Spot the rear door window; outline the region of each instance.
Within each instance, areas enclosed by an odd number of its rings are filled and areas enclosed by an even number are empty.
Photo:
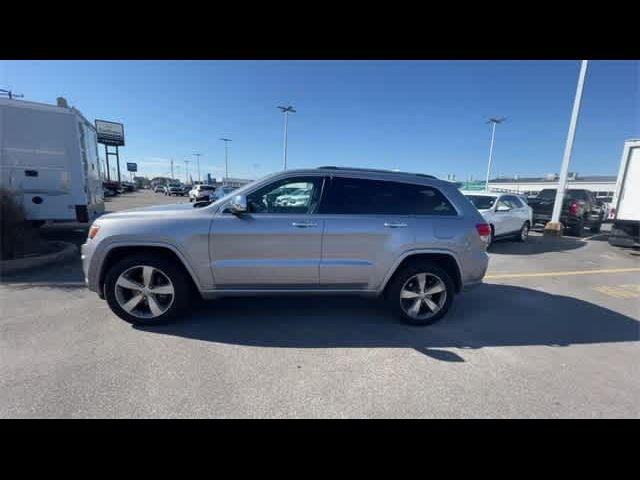
[[[441,192],[433,187],[398,182],[340,177],[333,177],[328,194],[321,208],[321,213],[353,215],[377,215],[457,215],[456,210]]]
[[[524,205],[521,200],[517,197],[513,196],[507,196],[502,198],[506,200],[506,201],[512,205],[514,205],[510,208],[522,208]]]

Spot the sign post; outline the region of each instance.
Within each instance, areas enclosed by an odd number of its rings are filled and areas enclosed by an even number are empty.
[[[95,125],[97,136],[97,142],[105,145],[105,152],[107,167],[107,179],[110,180],[109,155],[116,155],[118,178],[119,183],[121,180],[119,157],[119,153],[118,146],[125,146],[124,135],[124,129],[123,124],[119,123],[102,120],[95,120]],[[108,146],[115,146],[115,152],[109,152]]]

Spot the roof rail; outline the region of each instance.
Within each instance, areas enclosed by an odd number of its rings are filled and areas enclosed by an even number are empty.
[[[410,175],[433,179],[438,179],[435,176],[426,174],[405,172],[390,170],[380,169],[364,168],[350,167],[328,166],[321,166],[316,168],[318,169],[337,170],[356,171],[386,173],[405,175]]]

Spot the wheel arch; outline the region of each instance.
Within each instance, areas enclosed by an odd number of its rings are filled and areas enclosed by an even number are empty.
[[[407,252],[400,257],[386,275],[384,280],[380,289],[380,293],[384,293],[394,277],[407,263],[423,260],[432,262],[442,268],[450,274],[454,283],[456,294],[462,290],[462,272],[459,261],[453,252],[440,250],[420,250]]]
[[[103,261],[101,263],[98,281],[98,294],[104,299],[104,286],[106,274],[110,267],[125,257],[136,254],[154,254],[172,260],[187,273],[187,277],[191,279],[191,287],[196,291],[200,291],[198,279],[185,260],[183,255],[172,245],[160,243],[140,243],[136,244],[114,244],[105,252]]]

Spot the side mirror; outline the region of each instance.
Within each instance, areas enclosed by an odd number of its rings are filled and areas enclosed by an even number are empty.
[[[506,212],[510,210],[510,208],[508,206],[504,205],[498,205],[497,209],[495,210],[498,212]]]
[[[232,214],[236,215],[240,215],[247,212],[247,201],[245,195],[235,195],[231,201],[228,208],[229,208]]]

